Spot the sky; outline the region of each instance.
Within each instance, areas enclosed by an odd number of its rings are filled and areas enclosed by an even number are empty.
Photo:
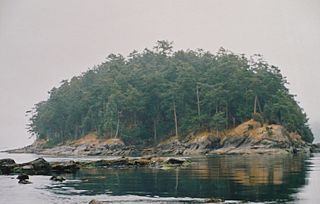
[[[63,80],[79,74],[100,63],[111,53],[119,53],[126,56],[135,49],[141,51],[145,48],[152,48],[158,40],[165,40],[174,41],[174,49],[194,49],[201,48],[215,53],[221,46],[238,54],[244,53],[248,56],[255,54],[262,54],[269,63],[278,66],[283,74],[290,83],[288,86],[292,94],[296,94],[298,100],[310,119],[310,123],[313,130],[320,129],[320,66],[320,1],[316,0],[201,0],[127,0],[67,0],[0,0],[0,148],[20,147],[34,142],[25,128],[29,120],[25,115],[26,111],[31,109],[33,105],[48,98],[48,92]]]

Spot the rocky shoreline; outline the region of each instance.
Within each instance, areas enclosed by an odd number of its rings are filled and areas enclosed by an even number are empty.
[[[192,162],[187,158],[160,157],[117,157],[119,158],[104,159],[93,161],[77,161],[69,160],[71,161],[53,162],[49,162],[42,158],[37,159],[26,163],[17,164],[13,159],[0,159],[0,175],[24,174],[25,175],[57,175],[65,173],[76,173],[79,169],[106,168],[122,168],[120,169],[129,168],[157,168],[161,169],[165,168],[173,168],[187,166]]]
[[[110,139],[102,142],[97,139],[97,136],[92,136],[86,139],[80,139],[80,141],[58,145],[52,148],[48,148],[40,142],[36,142],[29,146],[23,148],[6,151],[9,153],[32,153],[41,155],[60,156],[129,156],[133,157],[153,155],[162,156],[180,156],[218,154],[276,154],[305,153],[320,152],[320,144],[311,144],[304,142],[298,134],[288,132],[282,125],[271,125],[261,124],[253,120],[250,120],[234,128],[221,133],[210,132],[206,131],[196,133],[192,133],[183,139],[172,137],[160,142],[157,146],[148,147],[142,146],[126,145],[119,139]]]

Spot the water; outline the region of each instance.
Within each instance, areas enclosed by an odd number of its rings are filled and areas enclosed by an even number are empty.
[[[168,202],[180,203],[201,202],[208,198],[219,198],[229,201],[246,201],[250,203],[318,203],[320,199],[320,154],[316,154],[310,157],[301,155],[300,156],[284,155],[228,156],[195,157],[191,166],[185,168],[171,169],[150,169],[146,168],[132,169],[98,169],[82,170],[75,174],[65,174],[66,182],[58,183],[50,181],[48,176],[31,176],[30,179],[33,183],[29,185],[19,185],[14,176],[0,176],[0,203],[87,203],[92,199],[104,200],[115,203],[132,202],[146,203],[159,202],[164,203]],[[0,152],[0,158],[13,158],[20,162],[25,162],[39,157],[31,154],[8,155]],[[71,158],[44,158],[50,161],[68,160]],[[82,160],[89,158],[76,158]]]

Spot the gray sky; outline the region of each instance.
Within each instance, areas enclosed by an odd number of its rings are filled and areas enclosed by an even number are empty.
[[[53,86],[57,86],[61,80],[70,78],[103,61],[109,53],[120,53],[126,55],[134,49],[141,50],[146,47],[151,48],[157,40],[163,40],[175,41],[175,49],[200,48],[215,52],[222,46],[236,53],[244,53],[250,55],[257,53],[262,54],[269,63],[279,66],[282,72],[286,76],[290,84],[291,93],[298,95],[297,99],[310,117],[310,123],[315,127],[316,122],[320,127],[320,67],[320,1],[316,0],[233,0],[212,0],[208,1],[168,0],[104,1],[58,0],[47,1],[39,0],[0,0],[0,134],[0,147],[11,147],[22,146],[32,142],[28,137],[25,127],[27,120],[24,114],[36,103],[47,98],[47,93]]]

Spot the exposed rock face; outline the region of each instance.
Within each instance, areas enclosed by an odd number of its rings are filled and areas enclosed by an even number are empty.
[[[58,145],[52,148],[45,148],[45,141],[37,141],[33,144],[23,148],[7,151],[10,153],[32,153],[45,155],[49,155],[72,156],[72,155],[77,156],[141,156],[141,151],[138,151],[135,146],[128,146],[124,144],[122,140],[114,138],[112,139],[100,140],[95,134],[90,134],[86,136],[73,142],[65,143],[67,144]]]
[[[181,141],[176,138],[171,139],[158,145],[157,149],[153,153],[157,153],[161,155],[178,155],[223,154],[240,154],[263,153],[295,153],[303,151],[310,152],[310,146],[303,141],[301,139],[299,135],[294,133],[289,133],[283,126],[277,125],[262,125],[254,120],[250,120],[233,129],[217,134],[214,132],[206,132],[195,135],[191,135]],[[316,146],[313,146],[316,152]]]

